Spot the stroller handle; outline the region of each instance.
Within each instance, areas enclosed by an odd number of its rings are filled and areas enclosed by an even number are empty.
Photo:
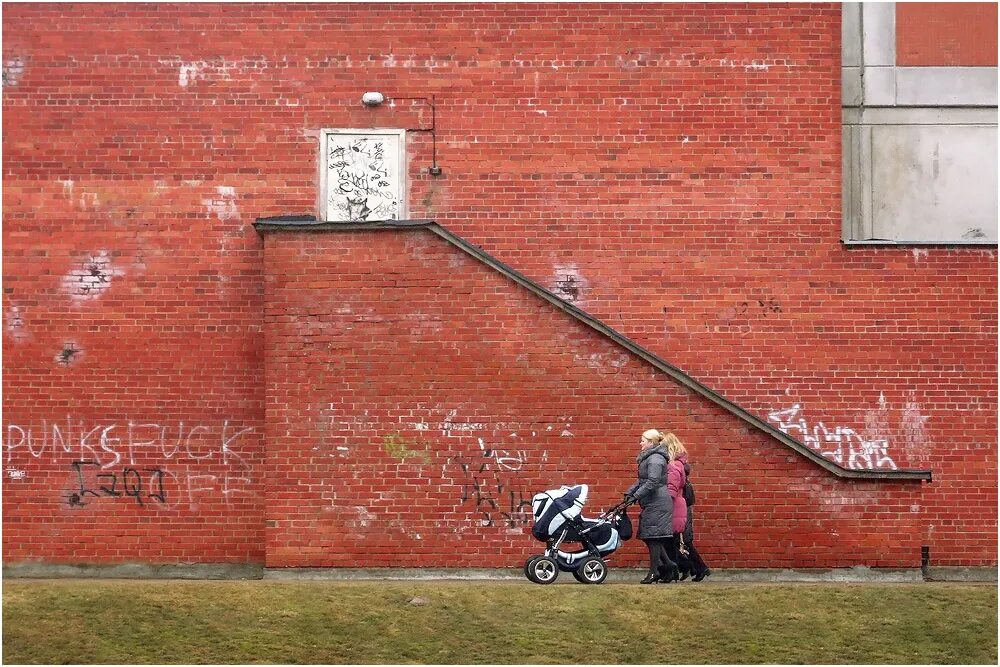
[[[624,500],[605,511],[601,516],[601,518],[607,518],[613,515],[621,512],[638,501],[634,500]]]

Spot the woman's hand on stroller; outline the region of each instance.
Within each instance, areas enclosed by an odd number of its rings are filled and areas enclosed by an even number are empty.
[[[624,504],[629,505],[633,504],[638,501],[634,496],[628,493],[623,494],[624,498]]]

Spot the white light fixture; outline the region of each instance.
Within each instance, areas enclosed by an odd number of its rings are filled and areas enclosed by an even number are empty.
[[[374,107],[380,105],[384,102],[385,98],[382,93],[373,91],[374,92],[365,92],[362,97],[362,102],[365,106]]]

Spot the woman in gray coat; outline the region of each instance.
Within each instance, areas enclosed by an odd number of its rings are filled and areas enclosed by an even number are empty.
[[[637,500],[641,508],[639,519],[638,537],[646,543],[650,556],[649,574],[639,583],[650,584],[661,582],[668,583],[679,578],[678,565],[668,556],[668,544],[672,539],[673,502],[667,486],[667,469],[669,461],[669,454],[658,431],[651,429],[643,433],[640,443],[641,450],[637,456],[638,470],[638,479],[625,494],[626,498]]]

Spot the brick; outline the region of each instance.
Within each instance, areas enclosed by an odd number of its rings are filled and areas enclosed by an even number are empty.
[[[432,443],[433,464],[385,461],[387,427],[444,420],[451,410],[469,423],[511,423],[543,433],[573,415],[573,442],[544,442],[550,460],[520,480],[532,492],[573,472],[595,486],[595,510],[633,474],[626,453],[638,424],[683,425],[706,489],[699,539],[716,562],[734,566],[880,562],[919,565],[919,545],[930,544],[933,565],[996,565],[997,266],[995,248],[844,248],[840,242],[840,9],[832,4],[717,6],[690,4],[608,5],[226,5],[25,5],[4,10],[3,434],[13,444],[48,432],[48,449],[36,457],[25,443],[9,451],[4,467],[4,550],[8,560],[39,558],[60,562],[239,562],[356,564],[357,553],[330,545],[356,531],[376,563],[515,565],[531,546],[522,527],[475,526],[476,508],[461,505],[447,459],[478,451],[478,431],[457,431]],[[256,217],[315,212],[317,131],[333,127],[411,127],[416,115],[401,108],[364,109],[358,99],[375,81],[388,95],[436,95],[439,178],[430,177],[430,137],[412,132],[407,140],[410,217],[434,219],[544,286],[571,295],[577,305],[763,419],[775,414],[813,434],[843,429],[884,441],[895,465],[932,469],[931,485],[841,483],[641,367],[444,247],[393,236],[309,238],[266,246],[249,225]],[[816,521],[851,547],[838,554],[795,541],[794,531]],[[85,470],[84,491],[114,479],[121,496],[83,494],[82,506],[69,503],[80,484],[73,460],[98,460]],[[329,477],[340,446],[359,449],[358,480]],[[349,294],[372,312],[311,311],[337,294]],[[124,495],[157,476],[163,471],[166,503]],[[789,521],[778,532],[794,548],[777,556],[766,520]],[[335,457],[319,457],[310,448],[324,432]],[[769,495],[772,509],[744,509],[757,493]],[[345,428],[338,422],[369,409],[370,422]],[[53,450],[53,424],[74,444]],[[744,481],[742,473],[762,465],[759,482]],[[269,416],[281,413],[289,426],[281,432]],[[637,561],[641,547],[631,544],[623,557]],[[402,345],[405,333],[432,343]]]

